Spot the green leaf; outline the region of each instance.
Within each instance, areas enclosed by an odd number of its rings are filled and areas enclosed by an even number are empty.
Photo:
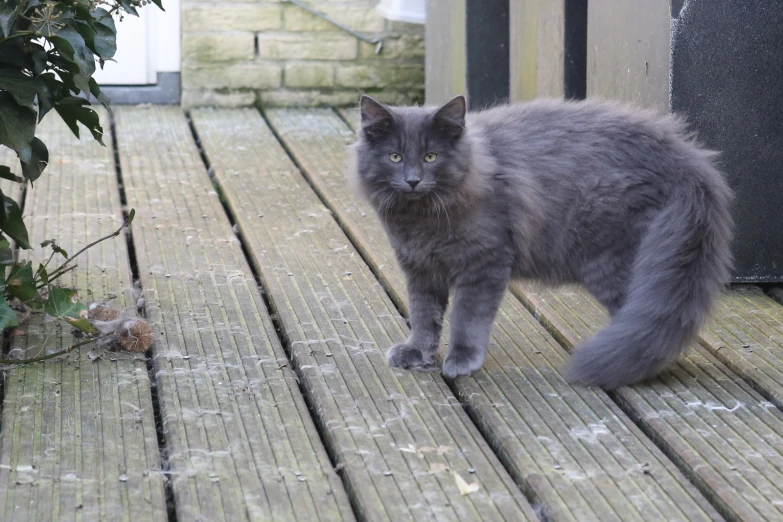
[[[42,75],[46,71],[48,67],[48,55],[46,49],[42,46],[35,43],[30,44],[34,49],[32,54],[32,58],[34,66],[34,73],[38,76]]]
[[[44,248],[48,246],[51,246],[54,252],[58,253],[67,259],[69,257],[67,252],[58,245],[57,246],[55,238],[50,240],[46,240],[42,242],[40,246]]]
[[[11,95],[5,92],[0,92],[0,145],[5,145],[16,151],[21,161],[30,161],[32,152],[30,144],[34,136],[36,121],[36,115],[33,110],[19,106]]]
[[[24,179],[14,174],[9,167],[5,166],[0,166],[0,178],[12,181],[19,183],[24,183]]]
[[[56,31],[54,35],[48,37],[63,58],[69,62],[68,70],[72,74],[74,83],[81,91],[85,93],[89,92],[89,80],[95,71],[95,62],[93,54],[88,48],[82,35],[75,29],[68,25],[66,25]]]
[[[0,265],[10,265],[14,263],[13,253],[10,242],[6,239],[0,235]],[[4,276],[4,266],[1,273]],[[4,278],[3,279],[3,284],[5,284]]]
[[[128,213],[127,224],[129,225],[131,224],[135,216],[135,209],[133,208],[131,208],[129,214]]]
[[[10,306],[4,295],[0,294],[0,330],[3,330],[7,328],[19,325],[16,313]]]
[[[93,30],[92,40],[88,40],[87,43],[91,50],[98,56],[104,60],[112,58],[116,53],[117,48],[116,43],[116,27],[113,19],[104,8],[98,8],[92,15],[92,19],[91,27]]]
[[[49,158],[48,149],[42,141],[36,137],[31,141],[31,152],[30,161],[21,161],[23,176],[32,182],[38,179],[48,164]]]
[[[4,37],[10,35],[12,27],[15,21],[17,15],[16,10],[16,6],[4,2],[0,2],[0,30]]]
[[[32,263],[29,261],[23,264],[17,264],[12,267],[6,282],[6,293],[10,294],[29,306],[36,309],[40,309],[42,305],[39,294],[34,280],[32,268]]]
[[[39,268],[36,272],[36,279],[37,279],[42,283],[46,285],[49,281],[48,278],[48,274],[46,270],[46,268],[43,264],[39,264]]]
[[[98,114],[89,107],[89,101],[83,98],[70,96],[62,99],[55,104],[55,108],[62,118],[77,137],[79,137],[79,130],[77,122],[81,122],[92,134],[95,140],[103,145],[103,132]]]
[[[36,78],[24,74],[18,70],[8,68],[6,69],[0,69],[0,90],[4,90],[11,94],[18,105],[28,108],[35,111],[35,97],[42,82]]]
[[[91,78],[89,83],[90,87],[90,92],[104,107],[108,109],[111,101],[109,97],[108,97],[101,91],[99,86],[95,80]]]
[[[15,241],[22,248],[27,249],[31,249],[28,236],[27,230],[22,218],[22,214],[20,208],[14,200],[5,195],[0,192],[3,200],[3,208],[0,214],[0,229],[8,236]]]
[[[152,0],[153,3],[158,6],[161,10],[165,12],[165,8],[164,10],[162,3],[162,0]]]
[[[23,37],[19,37],[8,40],[1,44],[2,48],[0,52],[0,65],[13,67],[19,69],[33,69],[33,64],[31,59],[26,53],[24,49],[26,42]]]
[[[130,0],[118,0],[119,3],[127,13],[132,14],[130,15],[138,16],[138,13],[134,6],[132,5]]]
[[[44,307],[45,312],[52,316],[64,319],[74,326],[85,332],[94,332],[95,330],[89,322],[87,318],[88,314],[88,310],[86,306],[80,302],[78,296],[74,290],[54,287],[50,291]]]
[[[55,91],[52,90],[49,84],[51,80],[49,82],[44,78],[51,77],[55,83],[59,83],[52,73],[46,73],[41,76],[37,94],[38,98],[38,123],[40,123],[45,115],[54,107],[54,103],[56,98]],[[57,90],[62,89],[58,85]]]

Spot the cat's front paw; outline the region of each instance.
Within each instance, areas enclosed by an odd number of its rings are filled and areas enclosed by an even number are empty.
[[[392,346],[387,353],[387,360],[390,365],[394,367],[399,367],[405,369],[431,369],[437,366],[434,357],[434,353],[426,353],[417,347],[402,343]]]
[[[481,367],[484,361],[485,351],[477,348],[459,347],[454,347],[448,353],[443,363],[442,374],[444,377],[452,379],[461,376],[468,376]]]

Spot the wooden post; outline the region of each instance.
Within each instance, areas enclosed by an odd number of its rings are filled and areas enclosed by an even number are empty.
[[[440,104],[459,94],[466,93],[466,15],[465,0],[427,0],[426,9],[427,17],[425,32],[426,47],[425,56],[425,99],[427,104]]]
[[[590,0],[588,11],[587,64],[587,95],[628,101],[664,112],[669,110],[670,6],[669,1],[653,0]]]
[[[510,62],[510,97],[512,101],[522,101],[542,97],[585,98],[587,0],[516,0],[510,2]]]
[[[484,108],[507,101],[509,96],[509,0],[427,0],[426,49],[426,103],[431,104],[441,104],[457,94],[467,94],[470,109]]]

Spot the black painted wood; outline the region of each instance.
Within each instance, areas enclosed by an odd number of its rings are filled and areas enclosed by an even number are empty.
[[[466,0],[466,65],[468,100],[471,109],[480,109],[507,102],[509,97],[509,0]]]
[[[734,249],[736,261],[734,280],[738,282],[783,282],[783,126],[783,83],[783,2],[764,0],[691,0],[685,4],[676,0],[672,2],[671,110],[684,114],[704,144],[721,152],[721,164],[736,195],[734,214],[736,223]]]

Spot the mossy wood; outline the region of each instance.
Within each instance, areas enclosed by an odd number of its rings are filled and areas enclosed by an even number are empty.
[[[441,377],[435,373],[399,371],[389,367],[384,358],[384,347],[407,336],[406,325],[366,264],[292,162],[256,110],[212,110],[192,113],[196,128],[225,200],[232,212],[288,342],[301,382],[361,518],[372,520],[397,520],[426,518],[504,520],[536,520],[536,515]],[[468,483],[479,483],[478,491],[462,496],[454,472]]]
[[[0,441],[0,517],[4,520],[167,520],[164,479],[158,447],[148,373],[144,359],[125,352],[114,352],[93,346],[80,349],[63,358],[9,368],[4,377],[5,396]],[[53,238],[70,253],[117,229],[123,221],[110,135],[104,135],[105,148],[85,133],[77,140],[62,121],[48,116],[36,131],[49,146],[51,162],[45,174],[27,192],[24,213],[34,251],[20,251],[21,258],[33,260],[35,268],[48,257],[49,250],[37,247],[43,240]],[[136,311],[127,246],[122,236],[89,249],[78,261],[78,268],[62,277],[62,284],[78,290],[84,300],[109,300],[113,306]],[[61,350],[76,342],[70,325],[36,314],[13,334],[11,356],[25,358]],[[101,110],[103,128],[110,129],[107,114]]]
[[[458,394],[484,435],[521,487],[540,502],[543,513],[555,520],[582,520],[586,517],[603,520],[696,519],[719,518],[708,503],[676,468],[603,392],[568,385],[558,370],[566,364],[568,355],[512,295],[502,303],[488,356],[483,369],[470,378],[458,378],[455,383]],[[307,175],[309,180],[353,239],[361,253],[378,272],[384,285],[397,301],[404,301],[404,281],[379,220],[371,209],[347,188],[345,177],[346,152],[344,143],[353,139],[353,133],[331,110],[269,110],[268,119]],[[356,113],[346,115],[355,124]]]
[[[202,161],[183,113],[178,108],[116,109],[120,164],[129,205],[136,209],[133,234],[149,318],[159,337],[153,348],[154,366],[177,516],[181,520],[353,520],[347,497],[320,441],[250,269]]]

